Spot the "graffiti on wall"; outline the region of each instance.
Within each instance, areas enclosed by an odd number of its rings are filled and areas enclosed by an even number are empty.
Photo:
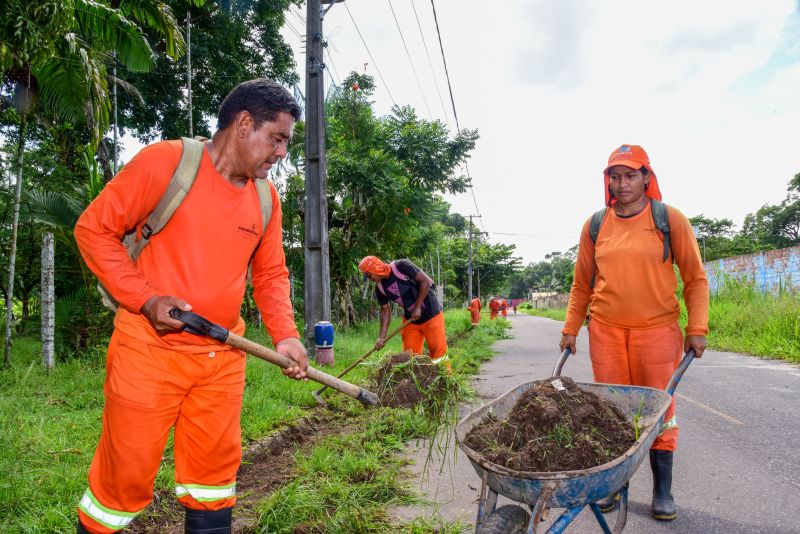
[[[800,290],[800,246],[786,248],[721,259],[706,263],[705,268],[711,293],[716,293],[724,282],[727,277],[740,280],[746,279],[752,282],[763,292],[772,292],[784,289],[791,289]]]

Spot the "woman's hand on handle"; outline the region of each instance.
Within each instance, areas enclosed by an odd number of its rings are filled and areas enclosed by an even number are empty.
[[[703,353],[707,347],[707,340],[705,336],[701,335],[687,335],[684,342],[684,353],[688,352],[690,349],[694,349],[696,358],[701,358]]]
[[[576,354],[576,336],[567,334],[563,334],[559,345],[562,352],[568,348],[572,354]]]

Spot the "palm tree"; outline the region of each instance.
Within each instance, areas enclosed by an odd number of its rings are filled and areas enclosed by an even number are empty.
[[[48,1],[39,11],[32,11],[28,2],[10,2],[10,10],[17,9],[17,13],[4,13],[3,17],[10,21],[24,21],[43,12],[49,16],[34,20],[33,25],[40,24],[42,28],[57,28],[55,34],[52,29],[33,34],[46,37],[45,42],[26,41],[23,46],[10,53],[8,47],[0,46],[0,63],[3,85],[15,85],[15,103],[20,116],[17,156],[18,165],[12,228],[7,299],[4,364],[10,366],[12,309],[17,230],[22,183],[22,166],[25,148],[25,133],[28,122],[44,114],[75,124],[86,124],[90,133],[91,145],[95,147],[108,127],[110,107],[106,66],[112,57],[128,70],[142,72],[149,71],[154,63],[154,54],[139,23],[164,37],[167,52],[176,58],[182,53],[184,44],[176,21],[166,3],[150,0],[117,1],[114,7],[91,0]],[[12,34],[12,39],[20,39],[13,27],[0,30]]]

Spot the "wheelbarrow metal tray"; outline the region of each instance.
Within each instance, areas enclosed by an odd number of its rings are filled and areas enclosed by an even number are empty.
[[[553,472],[536,472],[516,471],[489,461],[481,454],[465,445],[465,440],[469,431],[481,422],[491,413],[503,420],[513,407],[521,394],[530,388],[535,382],[527,382],[518,386],[466,416],[456,425],[456,440],[481,478],[486,475],[489,488],[497,493],[517,502],[535,505],[543,490],[553,491],[546,505],[555,508],[569,508],[585,505],[619,491],[632,476],[647,454],[661,427],[664,415],[673,398],[666,392],[647,387],[589,383],[577,383],[582,390],[596,394],[614,403],[631,421],[638,412],[641,431],[638,440],[621,456],[607,463],[584,470]]]

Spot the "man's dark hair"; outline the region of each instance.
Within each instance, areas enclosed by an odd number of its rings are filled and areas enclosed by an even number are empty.
[[[238,113],[245,110],[254,118],[254,129],[259,128],[262,123],[275,120],[280,112],[289,113],[296,121],[300,119],[301,113],[298,104],[289,92],[282,86],[270,80],[263,78],[259,78],[241,83],[232,89],[221,104],[218,116],[218,129],[223,130],[233,123]]]

